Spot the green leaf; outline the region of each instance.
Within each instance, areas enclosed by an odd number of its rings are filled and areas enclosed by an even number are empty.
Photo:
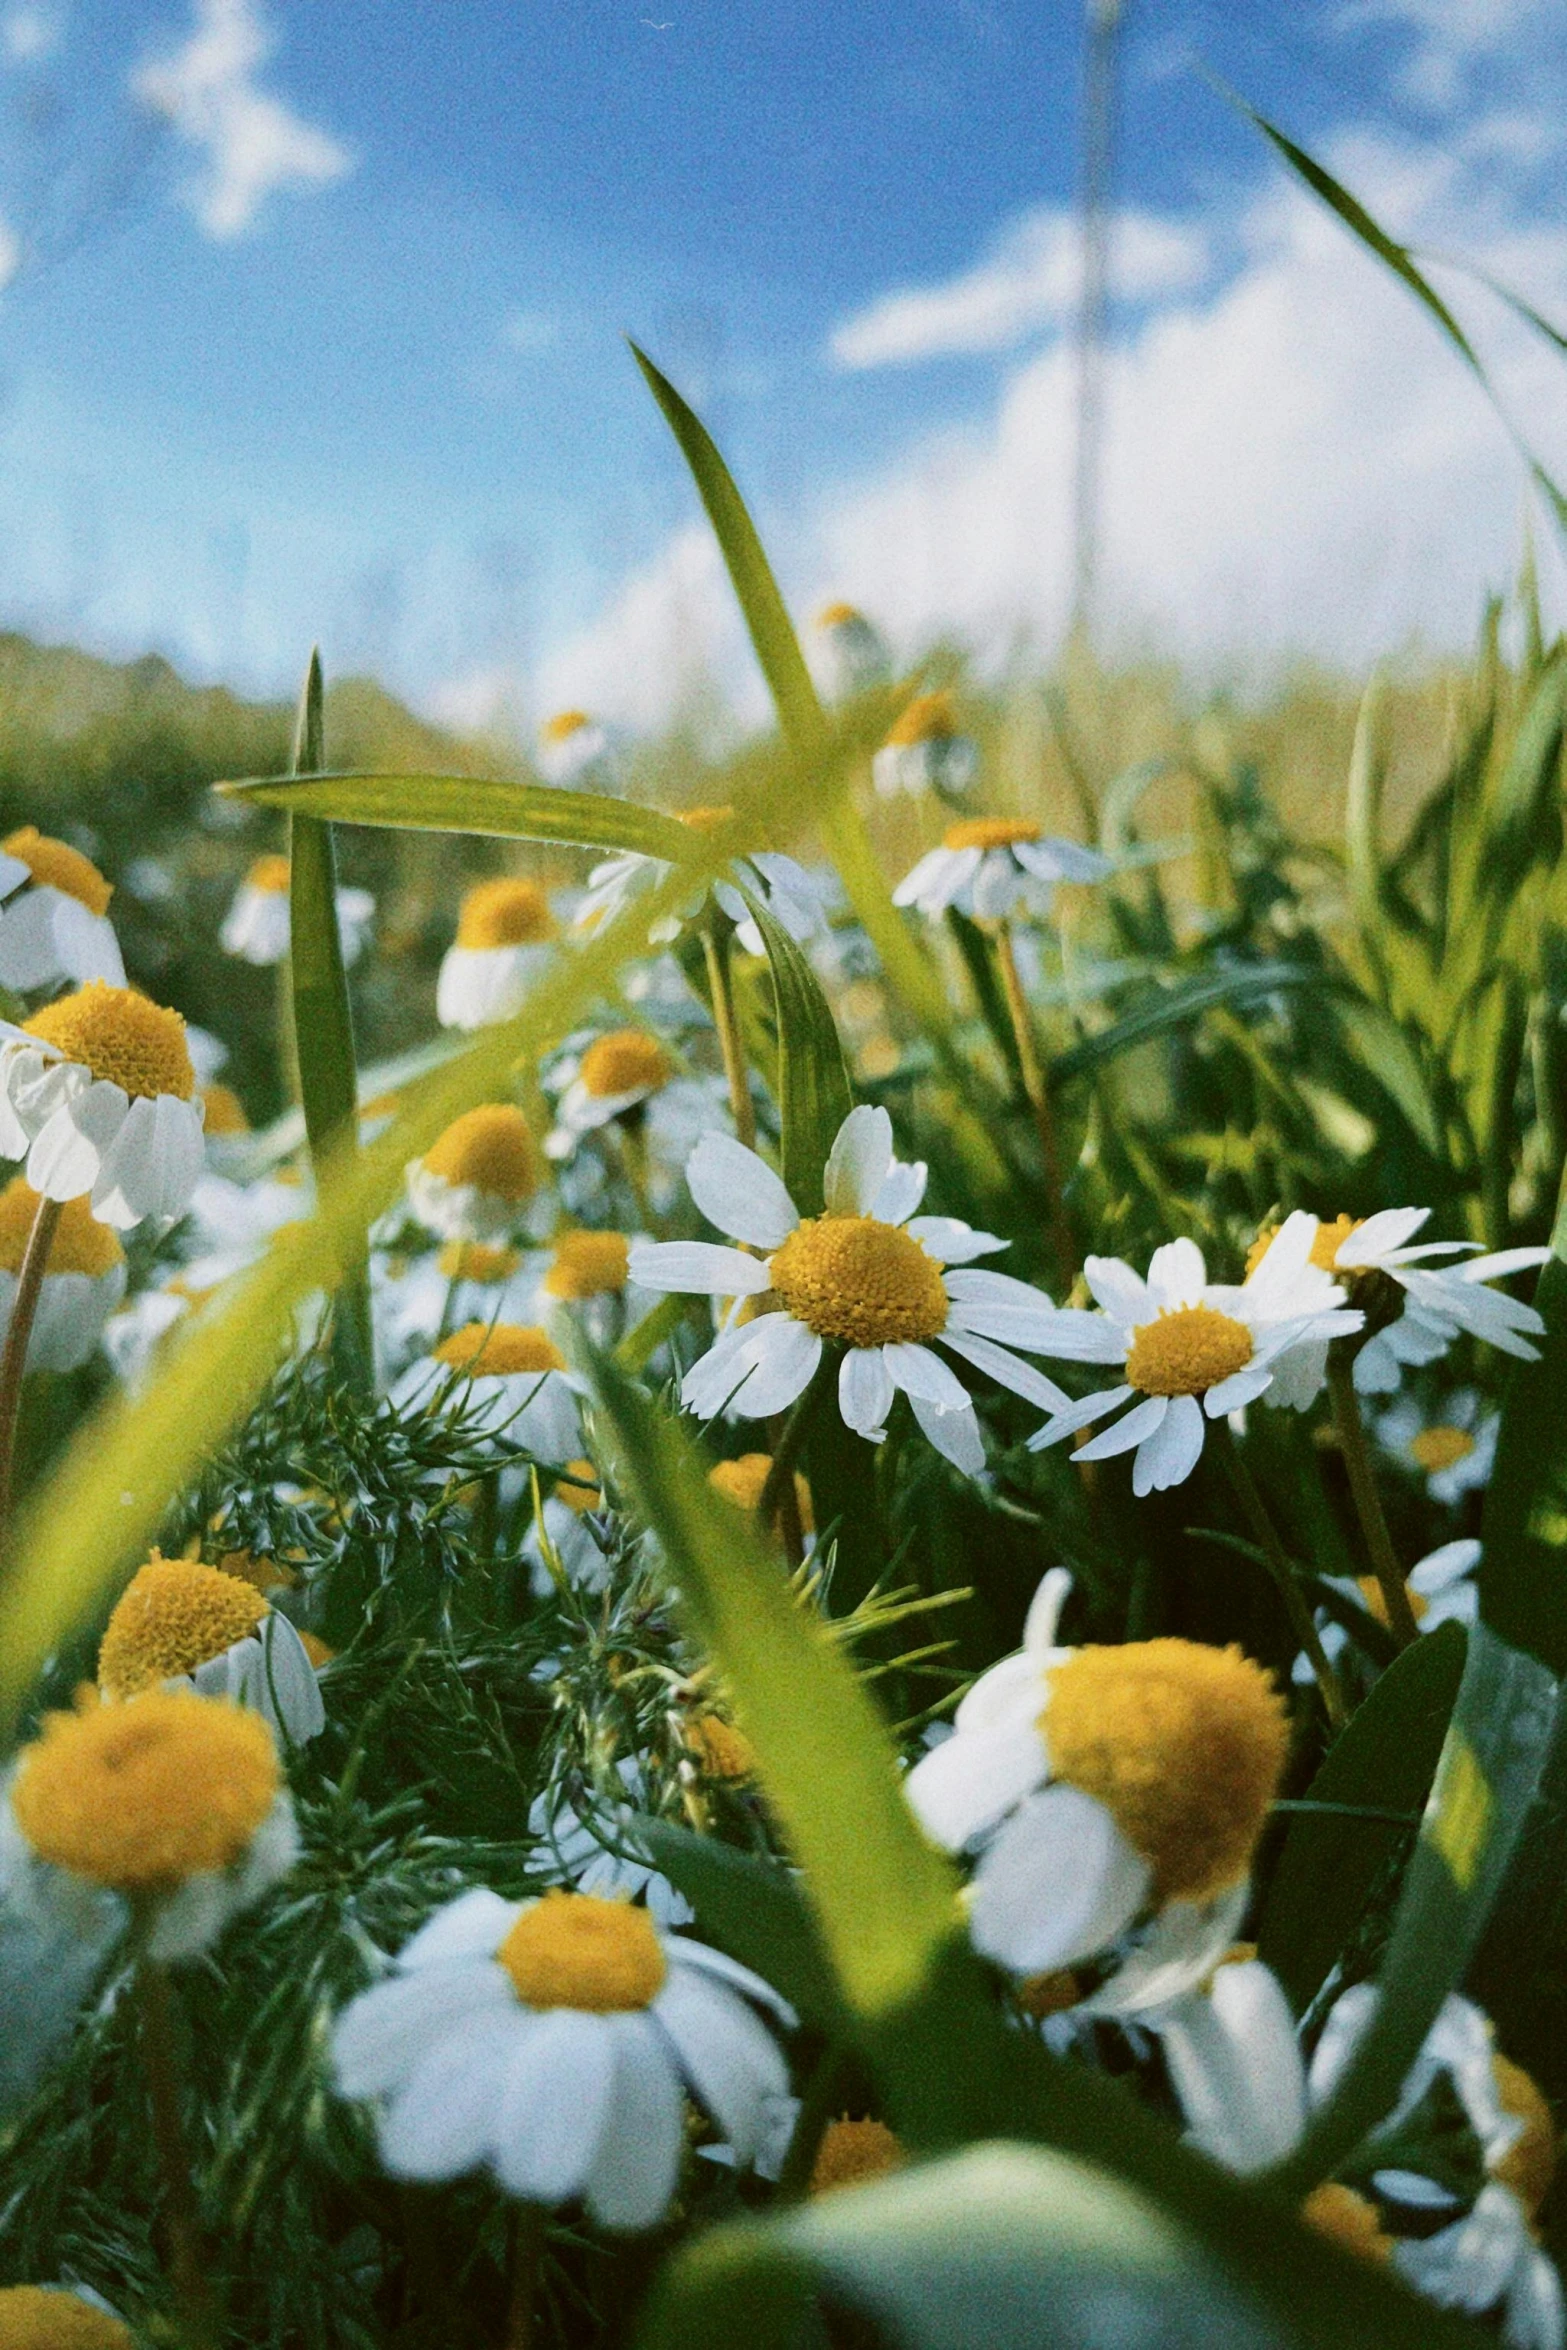
[[[1441,1126],[1419,1054],[1407,1033],[1391,1016],[1364,997],[1344,994],[1332,1002],[1336,1023],[1353,1057],[1377,1080],[1425,1148],[1436,1158],[1443,1151]]]
[[[676,864],[693,859],[693,833],[672,817],[623,799],[494,779],[422,773],[347,772],[225,781],[213,786],[223,796],[320,818],[375,827],[448,832],[637,852]]]
[[[782,1172],[784,1184],[804,1217],[821,1215],[823,1204],[823,1171],[839,1128],[853,1106],[853,1095],[833,1014],[807,957],[750,889],[743,892],[762,937],[775,990],[779,1052],[778,1096],[782,1134]]]
[[[1501,1642],[1481,1623],[1471,1635],[1465,1672],[1384,1958],[1377,2011],[1331,2100],[1316,2117],[1301,2147],[1277,2176],[1301,2194],[1333,2173],[1387,2113],[1447,1995],[1461,1980],[1500,1892],[1558,1724],[1559,1685],[1539,1661]]]
[[[1374,676],[1363,698],[1357,720],[1346,789],[1345,838],[1352,897],[1360,927],[1369,944],[1374,943],[1380,933],[1384,890],[1381,842],[1382,799],[1386,776],[1386,725],[1387,691],[1384,677]]]
[[[1567,1203],[1564,1199],[1553,1238],[1553,1256],[1541,1272],[1534,1301],[1546,1324],[1538,1361],[1515,1360],[1510,1366],[1495,1466],[1486,1496],[1479,1584],[1482,1617],[1497,1635],[1541,1660],[1558,1676],[1567,1677],[1567,1370]]]
[[[659,1819],[639,1815],[633,1823],[635,1838],[694,1907],[699,1927],[734,1957],[761,1975],[809,2021],[836,2032],[842,2028],[845,2013],[812,1907],[794,1878],[783,1866]]]
[[[1387,1821],[1323,1812],[1304,1812],[1294,1817],[1271,1880],[1257,1935],[1260,1954],[1276,1971],[1298,2014],[1309,2005],[1355,1930],[1373,1890],[1405,1832]],[[1462,1676],[1467,1641],[1460,1626],[1448,1622],[1403,1652],[1382,1676],[1334,1745],[1306,1793],[1309,1802],[1415,1813],[1426,1802]]]
[[[1548,666],[1533,692],[1485,811],[1478,875],[1479,883],[1505,911],[1527,873],[1538,863],[1554,863],[1561,853],[1562,833],[1560,810],[1562,750],[1567,721],[1567,663],[1559,660]]]
[[[1048,1073],[1053,1087],[1100,1066],[1156,1036],[1192,1022],[1219,1005],[1246,1007],[1277,992],[1304,987],[1323,988],[1325,978],[1320,970],[1281,962],[1239,965],[1178,983],[1139,1005],[1106,1028],[1054,1057]]]

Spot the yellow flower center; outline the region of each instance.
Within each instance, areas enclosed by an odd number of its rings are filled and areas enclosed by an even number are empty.
[[[568,709],[551,716],[541,728],[541,738],[546,744],[555,745],[563,742],[590,726],[591,720],[588,713],[579,709]]]
[[[1254,1353],[1252,1335],[1244,1324],[1214,1308],[1198,1305],[1161,1311],[1154,1321],[1136,1328],[1124,1371],[1128,1382],[1146,1394],[1170,1397],[1201,1394],[1245,1367]]]
[[[1016,1997],[1022,2010],[1036,2021],[1042,2021],[1053,2015],[1064,2012],[1078,2004],[1085,1995],[1083,1984],[1071,1969],[1055,1969],[1028,1977],[1017,1988]]]
[[[537,1374],[565,1369],[565,1356],[541,1328],[471,1321],[444,1339],[434,1350],[435,1360],[473,1376],[503,1376],[515,1374]]]
[[[547,942],[558,934],[544,889],[532,880],[506,876],[484,881],[468,891],[461,904],[456,939],[457,946],[467,949],[490,949]]]
[[[896,2135],[885,2123],[871,2118],[856,2119],[845,2116],[831,2121],[822,2135],[807,2190],[813,2196],[869,2182],[901,2168],[905,2160],[904,2148]]]
[[[1391,1628],[1386,1599],[1376,1576],[1368,1575],[1357,1578],[1357,1585],[1367,1611],[1385,1628]],[[1412,1614],[1417,1623],[1426,1615],[1429,1605],[1427,1598],[1406,1584],[1406,1593]]]
[[[929,740],[950,740],[958,733],[952,694],[943,691],[918,696],[908,704],[893,725],[886,739],[889,745],[903,747]]]
[[[577,1230],[560,1235],[554,1245],[553,1260],[541,1286],[547,1295],[561,1300],[582,1300],[623,1290],[628,1279],[629,1241],[624,1234],[608,1231]]]
[[[1472,1455],[1476,1448],[1474,1438],[1469,1432],[1452,1425],[1434,1425],[1419,1432],[1409,1443],[1408,1453],[1424,1472],[1434,1474],[1452,1467]]]
[[[1354,2256],[1385,2264],[1391,2261],[1393,2241],[1382,2229],[1378,2210],[1366,2197],[1337,2181],[1327,2181],[1313,2190],[1300,2208],[1304,2222]]]
[[[709,1473],[709,1482],[718,1493],[735,1506],[749,1512],[757,1511],[772,1465],[772,1456],[764,1452],[751,1452],[714,1464]],[[807,1532],[815,1531],[810,1489],[803,1475],[796,1471],[794,1479],[796,1498],[802,1530]]]
[[[447,1242],[439,1252],[438,1263],[441,1273],[449,1280],[460,1280],[483,1285],[498,1286],[511,1279],[521,1264],[521,1252],[511,1247],[460,1239]]]
[[[134,2350],[134,2338],[129,2328],[119,2319],[66,2288],[15,2286],[0,2289],[0,2350]]]
[[[734,805],[699,805],[678,812],[678,820],[690,829],[702,835],[710,834],[721,830],[735,819]]]
[[[1289,1734],[1286,1708],[1267,1672],[1234,1647],[1222,1649],[1177,1638],[1163,1638],[1115,1647],[1084,1647],[1049,1674],[1049,1704],[1040,1721],[1054,1776],[1099,1799],[1151,1870],[1155,1902],[1204,1901],[1243,1879],[1285,1765]]]
[[[1341,1214],[1333,1220],[1319,1222],[1308,1260],[1315,1268],[1332,1273],[1345,1282],[1356,1279],[1354,1271],[1343,1271],[1336,1267],[1335,1260],[1338,1251],[1363,1220]],[[1260,1232],[1248,1251],[1245,1269],[1248,1278],[1255,1271],[1277,1234],[1279,1226],[1267,1226]]]
[[[519,1204],[530,1198],[538,1186],[537,1155],[522,1112],[511,1104],[484,1104],[459,1116],[432,1145],[423,1162],[425,1171],[456,1187],[471,1187],[494,1198]]]
[[[1557,2157],[1557,2133],[1552,2109],[1532,2077],[1500,2053],[1492,2053],[1492,2069],[1500,2102],[1505,2112],[1523,2123],[1522,2133],[1491,2168],[1491,2177],[1515,2193],[1532,2222],[1543,2204],[1554,2179]]]
[[[178,1013],[160,1006],[136,991],[95,981],[48,1006],[25,1024],[26,1032],[88,1069],[94,1078],[115,1083],[134,1099],[167,1095],[190,1101],[197,1086],[185,1038],[185,1023]]]
[[[961,821],[948,827],[943,835],[943,846],[950,850],[976,849],[991,850],[1039,840],[1042,826],[1025,820],[994,817]]]
[[[113,894],[113,887],[88,857],[63,841],[42,834],[30,824],[8,835],[0,845],[6,853],[25,864],[38,884],[50,886],[82,903],[93,915],[104,916]]]
[[[554,1890],[520,1915],[495,1953],[522,2001],[537,2009],[568,2008],[604,2013],[645,2009],[653,2002],[666,1977],[667,1965],[657,1931],[650,1914],[625,1902]]]
[[[717,1781],[740,1782],[755,1776],[756,1762],[754,1749],[743,1733],[717,1713],[710,1712],[689,1719],[683,1729],[684,1743],[704,1775]]]
[[[589,1096],[602,1100],[633,1092],[659,1090],[668,1082],[671,1072],[667,1057],[656,1040],[640,1031],[629,1029],[610,1033],[595,1040],[583,1054],[580,1066],[581,1081]]]
[[[246,886],[256,892],[269,895],[282,895],[289,892],[291,884],[290,858],[276,852],[257,857],[246,874]]]
[[[825,605],[817,615],[817,627],[824,629],[832,629],[862,621],[862,614],[851,604],[838,599]]]
[[[946,1326],[949,1307],[940,1269],[908,1232],[870,1216],[829,1216],[803,1221],[768,1262],[770,1282],[788,1312],[820,1336],[861,1348],[931,1340]]]
[[[97,1277],[107,1273],[124,1260],[124,1252],[114,1231],[93,1219],[86,1195],[65,1203],[56,1226],[46,1270],[54,1274],[72,1272]],[[0,1193],[0,1270],[18,1273],[40,1200],[22,1176],[16,1176]]]
[[[567,1464],[559,1474],[555,1488],[555,1497],[579,1516],[602,1509],[603,1495],[598,1483],[597,1472],[590,1460],[581,1458]]]
[[[40,1739],[24,1750],[10,1798],[18,1827],[36,1855],[80,1877],[133,1894],[169,1888],[195,1875],[227,1869],[242,1857],[273,1806],[281,1780],[272,1734],[258,1714],[192,1693],[152,1690],[130,1703],[47,1717]]]
[[[254,1632],[270,1609],[254,1583],[196,1560],[166,1559],[155,1551],[133,1578],[110,1615],[99,1651],[98,1672],[100,1687],[113,1698],[127,1698],[166,1679],[191,1672]]]
[[[251,1130],[248,1117],[237,1093],[224,1083],[212,1083],[204,1089],[202,1097],[205,1107],[204,1126],[208,1136],[225,1137],[248,1134]]]

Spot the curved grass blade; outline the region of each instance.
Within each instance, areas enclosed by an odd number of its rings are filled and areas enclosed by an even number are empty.
[[[782,1134],[782,1178],[803,1217],[821,1215],[823,1170],[841,1124],[853,1107],[853,1095],[833,1015],[813,969],[798,944],[750,891],[743,892],[761,934],[773,982],[778,1022],[778,1096]]]
[[[1054,1087],[1102,1065],[1154,1037],[1195,1020],[1221,1004],[1241,1009],[1277,992],[1304,987],[1320,989],[1327,983],[1321,970],[1282,962],[1240,966],[1181,982],[1131,1010],[1101,1032],[1084,1039],[1053,1058],[1048,1075]]]
[[[670,816],[611,795],[586,794],[495,779],[425,773],[319,772],[311,774],[223,781],[212,787],[224,797],[324,819],[384,828],[441,831],[636,852],[679,864],[693,857],[693,833]]]

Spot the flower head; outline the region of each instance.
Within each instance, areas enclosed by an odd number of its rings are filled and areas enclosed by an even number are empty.
[[[649,942],[668,946],[701,912],[710,893],[736,926],[738,941],[747,953],[762,954],[763,938],[742,892],[742,885],[798,943],[819,934],[823,926],[824,886],[789,856],[764,849],[732,860],[726,878],[697,883],[678,909],[660,917],[648,927]],[[625,907],[663,888],[673,868],[663,860],[624,851],[594,867],[576,919],[578,928],[594,931],[619,915]],[[734,822],[735,809],[725,806],[687,808],[677,818],[692,830],[706,835]]]
[[[8,1030],[0,1047],[0,1155],[26,1160],[26,1177],[37,1192],[61,1202],[89,1194],[93,1215],[122,1231],[148,1218],[174,1220],[188,1205],[203,1167],[202,1110],[181,1016],[130,989],[95,981],[49,1005],[19,1030]]]
[[[427,1408],[451,1398],[493,1448],[511,1450],[554,1465],[581,1456],[582,1440],[576,1382],[559,1347],[541,1327],[474,1320],[451,1333],[406,1371],[393,1389],[393,1400],[402,1408]]]
[[[880,797],[915,796],[932,789],[944,796],[960,797],[969,789],[978,767],[978,751],[972,740],[960,732],[953,696],[941,690],[916,696],[897,718],[872,763],[873,783]]]
[[[553,1243],[550,1262],[541,1282],[542,1293],[553,1300],[580,1302],[623,1291],[629,1278],[630,1242],[626,1235],[613,1231],[580,1229],[557,1234]]]
[[[737,1508],[753,1514],[759,1509],[773,1463],[773,1455],[763,1452],[749,1452],[715,1463],[708,1473],[708,1481],[719,1494]],[[814,1531],[813,1505],[809,1486],[804,1476],[797,1470],[794,1475],[796,1503],[802,1529],[808,1535]]]
[[[134,2338],[129,2327],[102,2303],[71,2287],[22,2285],[0,2288],[0,2350],[134,2350]]]
[[[514,1104],[490,1103],[463,1113],[440,1135],[421,1160],[411,1162],[407,1171],[409,1200],[415,1214],[431,1230],[447,1240],[491,1242],[513,1230],[540,1188],[541,1172],[538,1155],[523,1114]]]
[[[893,894],[896,905],[913,905],[934,921],[954,907],[976,921],[1001,921],[1017,915],[1048,916],[1060,881],[1100,882],[1113,868],[1101,854],[1058,837],[1045,838],[1040,824],[1021,818],[978,818],[949,825],[941,845],[919,860]]]
[[[887,681],[891,665],[887,647],[870,621],[852,604],[836,599],[818,611],[815,625],[821,642],[826,688],[831,699],[841,700]]]
[[[568,1157],[580,1138],[650,1101],[668,1087],[675,1071],[663,1044],[643,1030],[629,1028],[608,1032],[593,1039],[582,1052],[556,1070],[554,1082],[563,1085],[557,1108],[557,1125],[545,1144],[552,1158]]]
[[[846,2115],[829,2122],[820,2141],[810,2177],[808,2191],[813,2197],[887,2176],[902,2167],[907,2158],[901,2141],[885,2123],[871,2118],[856,2119]]]
[[[96,979],[123,987],[126,975],[118,943],[107,913],[114,889],[88,857],[69,844],[41,833],[29,824],[6,836],[0,851],[0,984],[19,993],[32,993],[68,981],[79,986]]]
[[[289,953],[291,934],[291,870],[289,857],[271,852],[254,860],[231,904],[220,931],[220,942],[226,952],[259,968],[280,964]],[[374,898],[364,890],[345,886],[336,892],[335,905],[344,958],[351,964],[364,949],[375,908]]]
[[[611,744],[606,730],[581,708],[568,708],[553,714],[540,726],[536,754],[537,768],[547,782],[559,788],[606,788],[610,778]]]
[[[1488,1408],[1477,1391],[1469,1387],[1449,1394],[1428,1411],[1409,1395],[1401,1396],[1376,1421],[1376,1435],[1387,1453],[1406,1473],[1421,1477],[1432,1500],[1451,1505],[1488,1484],[1494,1464],[1500,1425],[1500,1412]]]
[[[66,1372],[86,1362],[97,1347],[106,1323],[123,1296],[127,1278],[124,1252],[114,1230],[94,1218],[86,1198],[64,1202],[52,1239],[27,1351],[26,1369]],[[21,1175],[0,1191],[0,1336],[9,1326],[21,1267],[40,1203],[39,1196]]]
[[[286,1616],[272,1609],[255,1581],[191,1559],[164,1559],[156,1550],[130,1582],[112,1612],[99,1650],[98,1679],[105,1698],[127,1699],[155,1687],[185,1684],[205,1696],[222,1696],[260,1712],[273,1729],[298,1744],[324,1727],[324,1710],[314,1669],[298,1632]]]
[[[501,875],[470,888],[460,907],[455,943],[443,959],[438,979],[437,1014],[443,1026],[471,1030],[511,1018],[521,1007],[559,932],[542,886],[523,877]]]

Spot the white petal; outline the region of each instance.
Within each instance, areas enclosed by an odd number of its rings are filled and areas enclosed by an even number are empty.
[[[853,1109],[840,1127],[823,1173],[823,1193],[827,1213],[835,1215],[868,1215],[893,1164],[893,1136],[890,1116],[884,1108],[862,1104]]]
[[[1088,1288],[1100,1307],[1128,1329],[1138,1327],[1156,1318],[1158,1304],[1144,1280],[1121,1259],[1089,1255],[1084,1259],[1083,1272]]]
[[[950,1326],[941,1334],[941,1344],[1015,1393],[1053,1413],[1070,1408],[1071,1400],[1056,1383],[1000,1345],[965,1331],[956,1331]]]
[[[1293,2016],[1278,1980],[1263,1962],[1251,1960],[1219,1966],[1209,1994],[1198,1992],[1149,2021],[1162,2039],[1167,2066],[1193,2142],[1212,2158],[1242,2175],[1260,2171],[1291,2154],[1303,2131],[1306,2117],[1305,2081]]]
[[[1484,1282],[1502,1278],[1516,1271],[1535,1268],[1549,1261],[1551,1253],[1547,1247],[1529,1246],[1494,1252],[1474,1258],[1456,1270],[1456,1278],[1466,1282]]]
[[[925,1400],[943,1414],[971,1410],[969,1394],[954,1372],[930,1349],[914,1343],[888,1343],[880,1349],[883,1362],[896,1388],[915,1399]]]
[[[1139,1929],[1130,1953],[1084,2008],[1090,2013],[1142,2019],[1204,1984],[1236,1939],[1249,1901],[1249,1883],[1244,1879],[1205,1903],[1173,1901]]]
[[[960,1729],[919,1758],[904,1780],[905,1795],[927,1835],[945,1850],[958,1852],[982,1837],[1046,1780],[1049,1764],[1044,1742],[1034,1726],[1015,1723],[1003,1728]]]
[[[1476,1538],[1463,1538],[1440,1546],[1424,1556],[1411,1571],[1408,1579],[1411,1586],[1423,1596],[1430,1596],[1443,1590],[1478,1566],[1482,1555],[1482,1545]]]
[[[80,987],[98,979],[111,986],[123,987],[127,984],[123,960],[115,932],[107,917],[95,914],[79,901],[61,892],[55,912],[54,933],[59,960],[67,975]]]
[[[1160,1247],[1149,1262],[1148,1285],[1158,1304],[1171,1308],[1201,1304],[1206,1280],[1206,1269],[1201,1251],[1191,1238],[1183,1237]]]
[[[1428,1207],[1380,1210],[1364,1222],[1341,1243],[1335,1255],[1335,1269],[1346,1270],[1366,1267],[1377,1263],[1391,1251],[1403,1247],[1427,1221],[1431,1212]]]
[[[338,2089],[345,2098],[357,2099],[386,2093],[408,2078],[417,2064],[451,2027],[479,2014],[502,2019],[516,2002],[503,1973],[486,1960],[447,1960],[421,1970],[417,1977],[400,1975],[380,1983],[357,1996],[339,2015],[332,2034],[332,2057]]]
[[[738,1239],[768,1250],[777,1249],[799,1223],[799,1214],[781,1180],[756,1153],[725,1134],[704,1134],[687,1161],[686,1178],[693,1201],[714,1226]]]
[[[915,1217],[904,1226],[937,1263],[943,1265],[960,1265],[1005,1249],[1011,1244],[988,1233],[978,1231],[959,1220],[945,1217]]]
[[[860,1435],[879,1442],[894,1398],[895,1385],[881,1348],[852,1349],[845,1354],[839,1373],[839,1407],[846,1425]]]
[[[458,2177],[478,2167],[488,2151],[500,2095],[505,2060],[514,2035],[527,2031],[527,2019],[515,2006],[511,2016],[477,2015],[455,2025],[429,2048],[381,2117],[378,2134],[382,2161],[395,2176],[432,2181]]]
[[[756,1973],[708,1944],[692,1940],[682,1934],[665,1932],[665,1946],[671,1965],[678,1964],[709,1976],[775,2015],[780,2023],[790,2030],[797,2028],[798,2018],[793,2008]]]
[[[945,1285],[953,1301],[948,1327],[994,1337],[1061,1360],[1100,1364],[1120,1364],[1128,1353],[1126,1328],[1104,1314],[1073,1308],[1053,1308],[1041,1295],[1042,1320],[1025,1313],[1009,1302],[993,1302],[983,1293],[973,1299],[958,1285],[986,1279],[986,1275],[957,1271],[947,1275]]]
[[[1151,1877],[1146,1863],[1127,1841],[1104,1805],[1078,1789],[1059,1782],[1026,1799],[981,1857],[971,1891],[970,1923],[973,1941],[981,1952],[1014,1972],[1030,1974],[1064,1968],[1103,1950],[1125,1930],[1147,1898]]]
[[[650,2012],[675,2049],[686,2078],[743,2163],[750,2163],[758,2144],[764,2099],[788,2092],[788,2072],[776,2041],[744,2002],[720,1986],[678,1966],[671,1969]]]
[[[1134,1489],[1140,1495],[1148,1490],[1166,1490],[1185,1481],[1201,1456],[1204,1439],[1204,1417],[1195,1397],[1181,1396],[1172,1399],[1161,1425],[1142,1443],[1134,1477]]]
[[[984,1444],[973,1408],[941,1410],[922,1397],[910,1395],[913,1416],[926,1438],[938,1452],[964,1474],[973,1477],[979,1476],[985,1468]]]
[[[895,1160],[874,1198],[870,1212],[877,1220],[904,1226],[923,1200],[928,1181],[927,1162],[899,1162]]]
[[[705,1420],[726,1409],[748,1418],[766,1417],[791,1405],[809,1384],[821,1359],[822,1341],[805,1325],[784,1314],[766,1315],[729,1333],[686,1374],[681,1396],[686,1408]]]
[[[1136,1406],[1111,1427],[1078,1449],[1074,1457],[1081,1461],[1090,1461],[1118,1456],[1139,1446],[1160,1428],[1168,1412],[1171,1399],[1152,1395]]]
[[[496,2177],[507,2192],[519,2199],[552,2207],[582,2192],[604,2129],[615,2127],[609,2101],[614,2070],[613,2042],[607,2018],[561,2007],[529,2018],[529,2028],[512,2051],[496,2093],[491,2152]]]
[[[1063,1566],[1049,1569],[1041,1580],[1031,1601],[1025,1622],[1022,1645],[1024,1654],[1040,1665],[1056,1660],[1059,1616],[1074,1583],[1071,1571]]]
[[[586,2200],[593,2215],[605,2228],[628,2231],[653,2228],[664,2215],[674,2196],[684,2142],[684,2109],[679,2082],[651,2023],[643,2015],[619,2015],[608,2018],[615,2063],[609,2117],[585,2185]]]
[[[44,1196],[63,1201],[89,1193],[97,1181],[103,1159],[128,1115],[130,1104],[122,1089],[106,1081],[91,1082],[56,1108],[39,1129],[28,1154],[26,1172],[33,1189]]]
[[[692,1242],[638,1242],[629,1253],[628,1277],[641,1288],[662,1293],[714,1295],[720,1297],[761,1294],[770,1286],[765,1262],[740,1250],[710,1243]]]
[[[1128,1386],[1119,1386],[1079,1400],[1060,1410],[1028,1440],[1028,1450],[1039,1450],[1060,1441],[1117,1408],[1136,1392]]]
[[[56,935],[55,912],[60,893],[46,887],[30,889],[0,913],[0,985],[23,994],[52,985],[65,975]]]
[[[477,1887],[462,1894],[435,1913],[401,1950],[397,1962],[400,1971],[416,1970],[431,1964],[459,1958],[491,1959],[520,1914],[523,1905],[507,1901],[487,1888]]]
[[[1243,1408],[1269,1390],[1275,1375],[1271,1362],[1251,1363],[1204,1392],[1202,1407],[1209,1419],[1218,1419]]]

